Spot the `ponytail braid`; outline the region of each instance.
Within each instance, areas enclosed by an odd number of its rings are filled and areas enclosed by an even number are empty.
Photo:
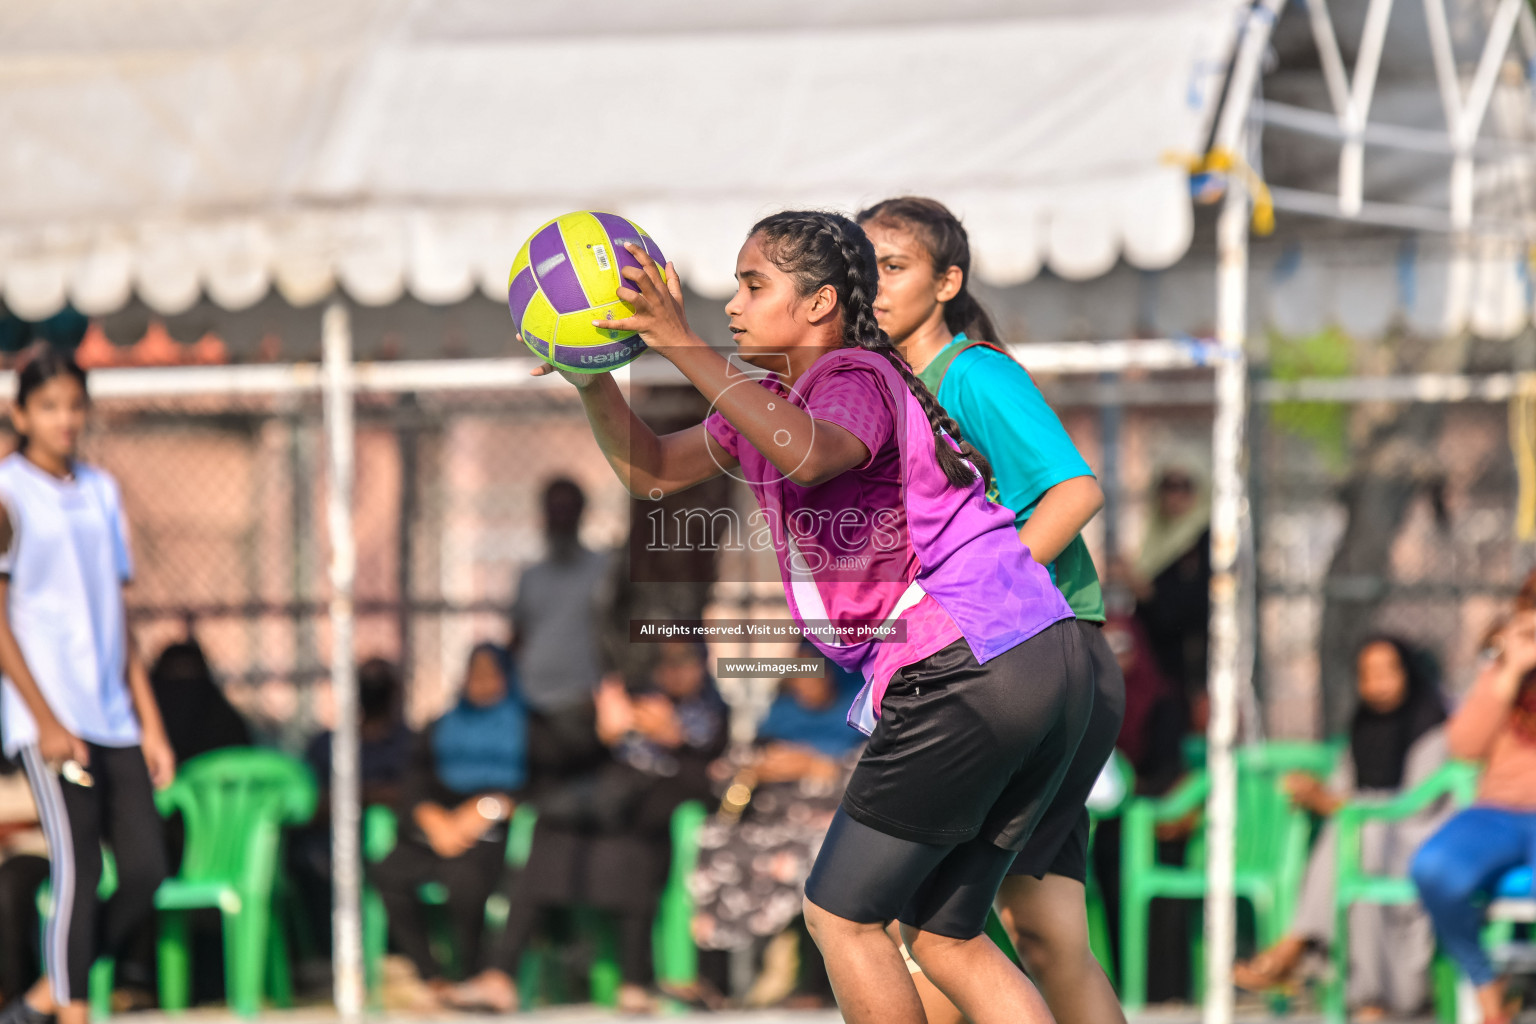
[[[952,487],[967,487],[979,476],[989,488],[992,483],[990,462],[972,445],[963,439],[959,425],[943,408],[902,357],[876,320],[873,305],[878,289],[878,272],[873,245],[859,226],[842,215],[813,211],[795,211],[776,214],[759,221],[748,235],[763,235],[765,252],[778,268],[795,277],[802,296],[828,284],[834,287],[842,307],[843,347],[857,347],[882,355],[895,368],[919,402],[933,431],[937,462]]]

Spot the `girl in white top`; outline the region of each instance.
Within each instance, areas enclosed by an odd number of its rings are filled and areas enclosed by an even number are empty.
[[[127,628],[123,595],[132,567],[120,495],[111,475],[75,459],[88,408],[84,372],[65,354],[43,348],[20,369],[12,422],[21,439],[18,451],[0,461],[0,727],[5,753],[24,765],[49,848],[53,897],[45,938],[46,975],[25,997],[0,1010],[2,1024],[37,1024],[56,1014],[60,1024],[86,1024],[87,974],[95,958],[115,954],[146,920],[167,864],[151,785],[166,786],[174,775],[174,760],[148,680]],[[104,842],[117,859],[118,888],[104,906],[97,899]]]

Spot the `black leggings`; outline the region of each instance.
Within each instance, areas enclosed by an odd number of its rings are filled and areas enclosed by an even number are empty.
[[[60,1005],[86,1000],[89,968],[98,955],[117,956],[153,912],[154,893],[168,872],[160,818],[154,803],[152,786],[141,750],[138,746],[117,748],[88,744],[93,785],[88,787],[66,781],[46,766],[35,746],[22,748],[20,758],[26,771],[50,853],[52,906],[44,936],[44,956],[55,999]],[[104,902],[98,899],[103,843],[112,848],[119,883],[112,897]]]

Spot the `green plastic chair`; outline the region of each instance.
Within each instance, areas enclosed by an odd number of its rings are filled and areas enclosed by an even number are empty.
[[[1320,1005],[1327,1024],[1344,1024],[1348,1017],[1346,998],[1349,941],[1348,930],[1349,907],[1357,903],[1396,905],[1418,903],[1418,894],[1410,877],[1366,874],[1361,865],[1361,831],[1371,821],[1392,822],[1412,817],[1442,799],[1450,798],[1457,808],[1470,805],[1474,797],[1480,768],[1469,762],[1449,762],[1411,789],[1387,800],[1353,800],[1339,810],[1334,819],[1337,832],[1337,860],[1334,898],[1336,929],[1330,955],[1332,968],[1320,994]],[[1455,973],[1446,960],[1437,956],[1433,974],[1437,1016],[1443,1021],[1455,1021]]]
[[[696,868],[699,850],[699,836],[708,815],[704,805],[697,801],[690,801],[679,806],[671,818],[672,861],[667,882],[662,893],[656,921],[653,945],[656,952],[657,979],[664,984],[689,985],[698,979],[698,951],[692,937],[694,906],[688,883]]]
[[[274,1003],[291,1006],[292,988],[281,921],[274,927],[274,891],[284,827],[309,821],[315,810],[316,786],[310,770],[300,762],[271,749],[229,748],[200,755],[183,764],[173,784],[155,795],[162,815],[182,814],[187,842],[179,874],[163,883],[155,896],[160,915],[158,951],[160,1003],[168,1013],[186,1009],[190,998],[189,911],[216,907],[223,918],[228,1003],[235,1013],[247,1017],[257,1014],[264,982],[269,984]]]
[[[1303,771],[1325,777],[1331,773],[1341,748],[1339,743],[1270,742],[1236,749],[1237,807],[1234,891],[1253,908],[1259,946],[1267,947],[1283,935],[1295,907],[1313,830],[1310,816],[1293,806],[1281,788],[1281,779],[1290,772]],[[1128,1012],[1138,1012],[1146,1002],[1148,923],[1152,898],[1205,899],[1206,881],[1204,822],[1198,825],[1187,846],[1184,864],[1165,864],[1157,860],[1155,830],[1158,823],[1178,820],[1202,809],[1210,788],[1206,771],[1194,771],[1165,798],[1132,798],[1125,811],[1122,840],[1122,1003]],[[1199,937],[1195,938],[1193,963],[1201,964]],[[1194,970],[1197,1000],[1202,971]]]
[[[387,915],[380,896],[376,889],[365,881],[362,894],[362,914],[365,984],[374,1009],[380,1008],[379,998],[382,981],[382,961],[387,949]],[[389,808],[381,806],[367,806],[363,811],[362,855],[366,863],[377,863],[387,856],[397,842],[397,822],[395,814]]]
[[[1134,795],[1134,770],[1126,757],[1117,749],[1112,752],[1109,767],[1118,774],[1120,785],[1120,798],[1109,806],[1089,806],[1090,824],[1090,837],[1085,892],[1085,906],[1089,932],[1090,948],[1112,985],[1118,985],[1108,925],[1108,917],[1104,902],[1102,888],[1093,864],[1092,852],[1098,823],[1103,820],[1120,816]]]
[[[697,981],[697,949],[692,937],[693,901],[687,884],[697,864],[699,834],[708,815],[702,803],[690,800],[678,806],[671,818],[672,859],[653,927],[653,954],[657,980],[666,985],[686,986]],[[594,940],[595,953],[588,977],[589,999],[598,1006],[615,1007],[622,978],[618,960],[617,938],[610,917],[588,908],[578,908],[577,925]],[[520,968],[520,995],[527,1009],[541,1000],[540,980],[543,976],[539,954],[530,950]]]

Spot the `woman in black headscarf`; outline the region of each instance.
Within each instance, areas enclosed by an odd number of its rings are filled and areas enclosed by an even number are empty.
[[[1348,749],[1329,783],[1299,772],[1286,779],[1286,788],[1297,805],[1327,818],[1353,798],[1387,799],[1411,788],[1436,771],[1447,757],[1444,727],[1447,715],[1433,658],[1395,638],[1379,635],[1364,642],[1357,657],[1358,705],[1351,723]],[[1383,1020],[1388,1012],[1414,1014],[1427,997],[1427,974],[1434,948],[1434,936],[1425,912],[1417,904],[1396,906],[1358,905],[1351,909],[1348,998],[1356,1020]],[[1291,933],[1263,953],[1236,967],[1235,978],[1241,987],[1260,991],[1283,983],[1295,973],[1308,949],[1326,949],[1332,940],[1334,925],[1335,829],[1324,829],[1310,857]],[[1404,876],[1414,852],[1453,810],[1444,800],[1401,822],[1368,822],[1361,832],[1362,867],[1368,872]]]
[[[148,673],[168,738],[180,765],[202,753],[227,747],[251,745],[249,727],[219,688],[205,655],[196,640],[189,639],[166,646]]]

